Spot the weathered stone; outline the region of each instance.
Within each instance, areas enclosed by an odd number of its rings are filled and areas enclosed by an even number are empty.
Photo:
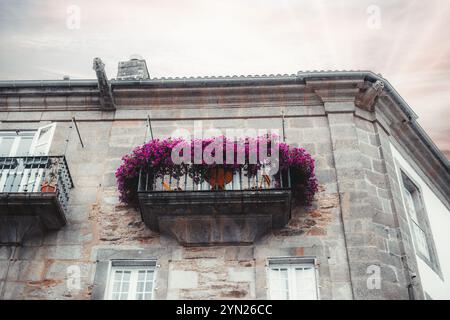
[[[82,254],[81,249],[82,251],[82,249],[81,245],[67,245],[61,246],[63,245],[59,246],[49,246],[48,248],[48,252],[47,257],[50,259],[65,259],[69,260],[74,259],[80,259]]]
[[[253,282],[255,278],[255,276],[253,268],[230,268],[228,272],[228,281],[235,282]],[[248,269],[250,270],[245,270]]]
[[[198,273],[193,271],[173,270],[171,270],[169,274],[169,286],[170,288],[179,289],[185,289],[196,288],[198,285]]]
[[[402,124],[405,112],[389,101],[391,93],[384,93],[376,103],[375,113],[355,107],[355,97],[365,93],[370,83],[362,79],[306,79],[300,74],[282,80],[275,77],[268,80],[246,79],[183,80],[178,82],[152,80],[154,84],[124,86],[118,81],[111,82],[116,111],[105,111],[106,86],[103,81],[101,97],[97,80],[79,87],[75,81],[68,86],[57,86],[41,83],[36,87],[0,87],[0,118],[2,130],[35,129],[52,121],[59,121],[50,150],[66,155],[75,186],[70,192],[69,206],[65,212],[68,224],[58,231],[28,237],[17,250],[5,288],[5,299],[90,299],[103,299],[110,265],[112,260],[156,260],[155,299],[268,299],[267,264],[269,259],[283,257],[297,258],[312,257],[316,258],[321,299],[406,299],[410,270],[417,272],[414,249],[397,177],[397,168],[391,150],[391,142],[397,143],[415,160],[411,162],[430,177],[426,183],[446,196],[450,184],[445,166],[412,128],[413,118]],[[140,209],[119,203],[115,173],[123,155],[150,138],[147,126],[147,116],[151,115],[154,138],[171,137],[175,129],[184,128],[193,131],[193,122],[202,120],[204,128],[258,128],[282,130],[281,110],[284,110],[287,142],[292,146],[305,147],[315,158],[319,189],[311,206],[307,208],[292,206],[281,228],[272,228],[273,220],[259,219],[273,208],[276,198],[266,202],[264,206],[251,208],[245,214],[256,218],[247,222],[241,231],[233,214],[222,212],[225,218],[210,214],[213,218],[197,215],[191,224],[181,220],[169,236],[149,229],[142,220]],[[383,280],[381,289],[368,289],[366,268],[371,265],[380,266]],[[67,269],[74,266],[81,270],[81,289],[75,292],[67,289]],[[4,275],[11,247],[0,247],[0,279]],[[173,237],[184,233],[195,243],[201,240],[202,246],[183,247]],[[79,142],[75,130],[69,131],[72,116],[76,117],[85,148]],[[222,234],[208,232],[204,227],[216,218]],[[236,233],[249,244],[230,245],[226,240],[235,240]],[[268,229],[257,237],[249,231],[258,227],[258,223]],[[172,215],[171,201],[160,209]],[[186,208],[180,205],[179,217],[186,218]],[[213,246],[211,239],[221,239],[220,246]],[[222,208],[230,205],[226,201],[216,200]]]

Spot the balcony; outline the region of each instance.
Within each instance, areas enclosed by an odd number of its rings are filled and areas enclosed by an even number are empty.
[[[0,157],[0,243],[20,243],[27,232],[34,231],[45,232],[49,230],[58,230],[66,224],[66,213],[70,190],[74,185],[64,156],[45,156],[29,157]]]
[[[147,173],[141,173],[139,177],[138,192],[138,200],[143,220],[151,230],[173,237],[182,245],[212,245],[235,244],[248,244],[252,243],[275,228],[280,228],[286,225],[290,218],[291,210],[291,199],[290,176],[287,172],[273,176],[266,175],[263,167],[256,175],[248,176],[244,169],[239,169],[236,173],[227,172],[219,168],[209,174],[208,180],[198,184],[186,173],[180,177],[166,176],[155,178]]]

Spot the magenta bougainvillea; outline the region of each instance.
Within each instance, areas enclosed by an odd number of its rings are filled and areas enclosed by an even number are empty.
[[[219,165],[233,171],[241,170],[248,176],[255,176],[267,160],[260,157],[259,151],[263,146],[266,153],[271,159],[276,161],[281,175],[289,174],[295,202],[310,205],[318,188],[317,180],[314,171],[314,160],[306,150],[302,148],[292,147],[285,143],[279,142],[276,136],[265,135],[254,138],[245,138],[238,140],[231,140],[223,137],[187,140],[180,138],[154,139],[136,148],[129,154],[125,155],[122,159],[122,163],[115,173],[120,194],[120,200],[125,203],[135,203],[136,199],[140,172],[150,173],[154,177],[161,177],[169,175],[176,178],[187,174],[196,183],[203,182],[209,169]],[[218,162],[212,162],[201,156],[209,149],[213,150],[209,153]],[[222,155],[216,153],[220,144],[224,144]],[[174,161],[173,153],[178,156],[178,160]],[[213,142],[216,148],[211,148]]]

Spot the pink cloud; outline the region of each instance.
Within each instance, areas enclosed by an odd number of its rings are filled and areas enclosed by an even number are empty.
[[[368,69],[381,74],[390,81],[420,117],[419,121],[441,149],[450,149],[449,126],[450,43],[448,39],[450,2],[435,0],[428,1],[390,0],[376,1],[381,17],[380,29],[369,29],[367,8],[375,2],[367,0],[261,1],[230,0],[226,1],[196,0],[190,1],[87,1],[19,1],[5,0],[0,3],[0,79],[33,78],[37,79],[60,78],[64,73],[76,77],[90,78],[95,77],[91,67],[93,57],[100,56],[106,62],[108,75],[114,78],[118,61],[127,59],[130,54],[138,53],[147,58],[151,77],[245,74],[294,73],[300,70],[329,69]],[[80,30],[69,30],[66,26],[67,6],[77,4],[81,10]]]

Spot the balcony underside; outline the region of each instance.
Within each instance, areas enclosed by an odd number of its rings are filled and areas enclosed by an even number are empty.
[[[184,245],[210,245],[233,244],[245,244],[252,243],[273,229],[280,228],[286,225],[290,218],[291,191],[282,189],[276,190],[271,189],[255,191],[246,190],[208,191],[198,191],[144,192],[139,193],[139,203],[143,219],[147,226],[154,231],[174,237],[180,243]]]
[[[38,231],[43,232],[50,230],[58,230],[66,224],[66,218],[62,207],[57,197],[56,193],[38,193],[0,193],[0,243],[11,243],[20,242],[21,233],[24,233],[30,230],[34,232]]]

